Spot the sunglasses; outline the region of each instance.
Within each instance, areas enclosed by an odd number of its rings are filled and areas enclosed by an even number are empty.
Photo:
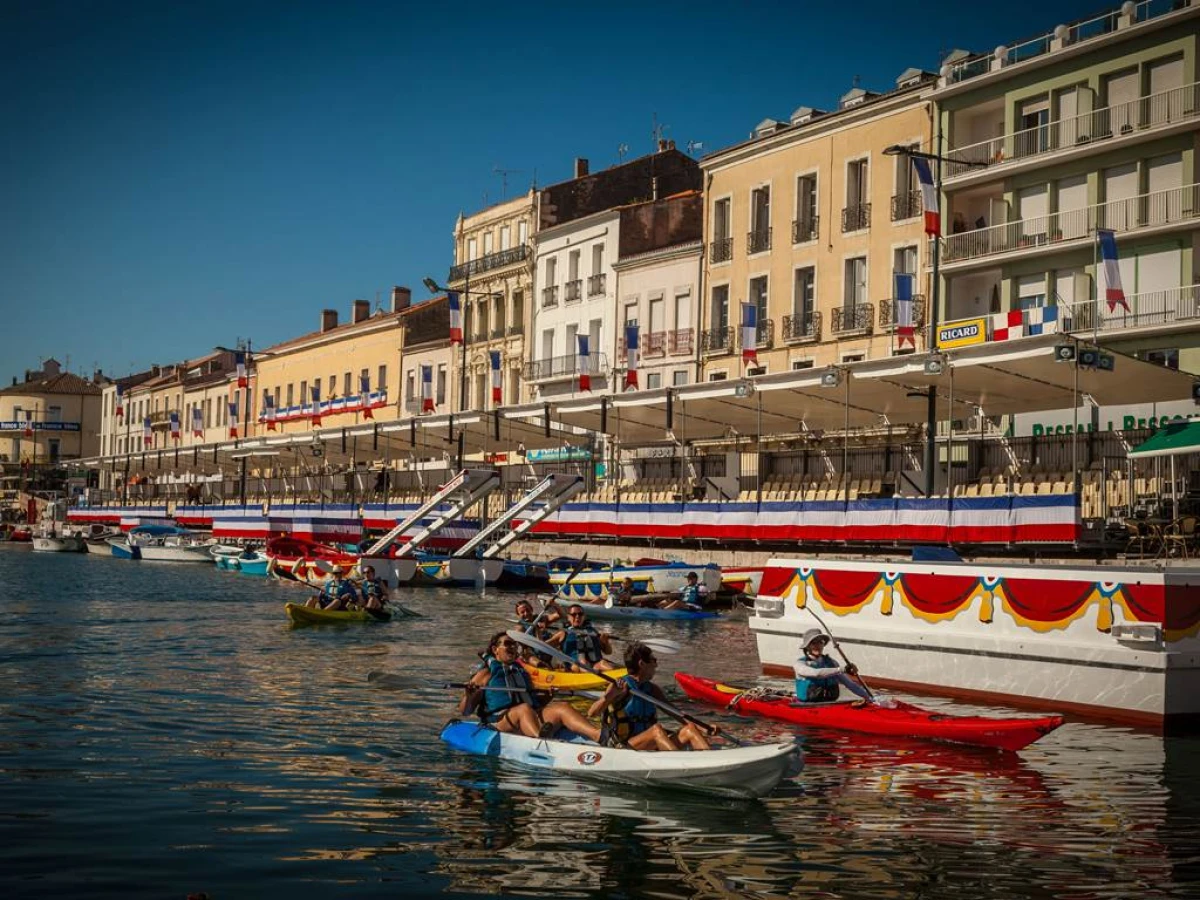
[[[518,645],[517,643],[510,640],[506,641],[502,641],[495,646],[499,649],[509,649],[513,650],[517,649]]]

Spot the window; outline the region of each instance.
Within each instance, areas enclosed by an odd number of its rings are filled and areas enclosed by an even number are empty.
[[[500,250],[503,251],[509,249],[511,245],[511,227],[506,225],[500,229]]]
[[[673,386],[683,386],[689,384],[689,374],[687,370],[677,370],[673,372],[672,380]]]
[[[519,290],[515,290],[513,294],[512,310],[513,308],[512,327],[518,329],[523,328],[524,318],[524,314],[523,309],[524,305],[523,296],[523,291]]]
[[[638,303],[636,299],[626,300],[624,311],[624,325],[637,325],[639,321]]]
[[[45,419],[48,422],[62,422],[62,410],[61,406],[52,405],[47,407],[47,413]]]
[[[493,251],[493,233],[489,230],[483,234],[483,252],[484,256],[490,255]]]
[[[677,289],[674,302],[674,329],[679,330],[691,328],[691,288]]]
[[[867,303],[867,257],[855,257],[845,260],[844,297],[844,306],[848,308]]]
[[[796,220],[793,237],[793,243],[801,243],[817,239],[817,224],[818,220],[817,207],[817,177],[814,173],[797,177],[796,198]]]
[[[550,288],[556,286],[557,270],[557,260],[555,256],[546,257],[545,264],[545,287]]]
[[[748,253],[755,253],[770,250],[771,244],[770,211],[770,186],[762,186],[751,191],[751,213],[750,234],[748,244]]]
[[[440,406],[446,402],[447,380],[447,369],[445,365],[439,365],[437,373],[436,396],[436,401]]]
[[[767,368],[764,366],[755,366],[751,367],[748,367],[746,371],[747,376],[753,377],[767,374]]]
[[[328,378],[328,392],[327,399],[332,399],[336,394],[336,376],[331,374]]]
[[[495,332],[502,333],[505,326],[505,300],[503,295],[497,295],[492,298],[492,306],[493,310],[492,321],[492,327]]]
[[[1178,349],[1171,348],[1169,349],[1161,349],[1147,350],[1142,352],[1142,357],[1146,362],[1177,370],[1179,369]]]
[[[750,279],[748,295],[749,302],[756,307],[758,314],[757,320],[760,324],[760,334],[763,323],[768,319],[767,309],[768,301],[768,276],[763,275]]]
[[[388,374],[386,365],[380,365],[378,369],[378,373],[376,386],[376,390],[383,392],[387,390],[387,376]]]
[[[894,156],[894,178],[895,194],[897,198],[909,199],[914,189],[914,174],[912,160],[908,154],[901,153]],[[905,145],[905,149],[916,151],[920,146],[916,144]],[[907,215],[902,214],[894,217],[898,219],[910,217],[917,214],[909,211]]]
[[[281,387],[277,385],[274,389],[274,406],[277,411],[280,407],[281,391]],[[188,419],[190,422],[190,413]]]
[[[1044,152],[1049,148],[1049,122],[1050,106],[1048,94],[1022,101],[1017,112],[1017,126],[1018,132],[1014,137],[1014,152],[1018,157]]]
[[[811,369],[814,367],[814,361],[811,359],[799,359],[791,361],[791,370],[796,371]]]
[[[415,399],[416,392],[415,389],[415,370],[410,369],[407,373],[406,378],[405,398],[407,401],[411,401]]]
[[[712,238],[714,242],[724,241],[730,237],[730,198],[725,198],[715,201],[713,208],[713,229]]]
[[[1018,309],[1040,308],[1046,305],[1046,277],[1044,273],[1040,273],[1033,275],[1020,276],[1016,279],[1017,285],[1017,293]]]
[[[726,381],[728,376],[726,371],[718,371],[709,373],[707,381],[712,382]]]
[[[847,184],[846,207],[851,208],[859,208],[868,202],[869,159],[860,159],[852,161],[847,164]]]
[[[308,406],[311,400],[311,396],[308,387],[308,381],[301,381],[300,386],[300,402],[302,406]]]
[[[554,329],[544,329],[542,336],[542,359],[549,360],[553,358],[554,354],[554,341],[555,333]]]
[[[1052,239],[1085,237],[1088,230],[1088,216],[1083,210],[1088,204],[1087,175],[1078,175],[1056,181],[1057,207],[1058,215],[1051,235]]]
[[[577,248],[569,252],[568,261],[568,281],[574,281],[578,279],[579,275],[581,251]]]
[[[598,354],[601,343],[601,339],[602,319],[594,319],[589,322],[589,349],[594,354]],[[593,362],[596,363],[597,357],[594,357]]]
[[[294,404],[294,383],[288,383],[286,390],[286,404],[290,409]]]
[[[1125,134],[1132,131],[1137,116],[1135,101],[1140,97],[1140,81],[1138,69],[1134,67],[1102,78],[1102,101],[1107,107],[1107,123],[1101,125],[1098,129],[1103,136],[1110,134]],[[1100,116],[1103,123],[1104,116]]]
[[[579,325],[576,323],[569,323],[566,327],[566,339],[567,355],[576,355],[578,352],[578,337]],[[593,348],[589,347],[589,351]]]
[[[917,246],[897,247],[893,254],[893,272],[898,273],[917,274],[918,270],[917,265]]]
[[[714,330],[723,330],[729,327],[729,285],[721,285],[712,287],[711,314],[711,322]]]
[[[857,353],[845,353],[841,355],[840,363],[853,363],[862,361],[866,358],[864,353],[859,352]]]
[[[468,260],[474,260],[477,255],[477,242],[475,238],[470,238],[468,241]]]
[[[646,389],[651,390],[660,388],[662,385],[662,376],[660,372],[651,372],[646,374]]]
[[[525,245],[528,240],[528,222],[523,220],[518,223],[518,245]]]
[[[600,275],[603,270],[604,243],[597,243],[592,246],[592,258],[591,275]]]
[[[660,295],[649,299],[649,331],[652,333],[658,333],[665,330],[665,301],[663,296]]]
[[[345,372],[343,380],[343,396],[347,396],[357,392],[352,389],[352,372]]]
[[[800,322],[807,322],[815,308],[815,270],[813,266],[799,268],[794,271],[793,314]]]

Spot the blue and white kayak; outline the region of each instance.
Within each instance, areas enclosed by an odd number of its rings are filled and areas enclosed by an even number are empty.
[[[495,757],[533,768],[550,770],[578,777],[627,784],[676,789],[728,797],[751,798],[766,796],[786,775],[798,773],[802,766],[799,750],[795,742],[788,742],[697,751],[650,752],[604,747],[575,735],[566,740],[534,738],[499,732],[478,723],[453,720],[441,732],[441,739],[456,749],[472,754]]]
[[[689,609],[685,608],[665,609],[654,607],[622,606],[609,606],[599,603],[580,603],[588,618],[601,619],[642,619],[665,620],[698,620],[720,618],[720,614],[714,611]]]
[[[611,586],[630,578],[636,593],[668,593],[680,591],[687,583],[687,575],[693,572],[697,574],[701,593],[715,594],[721,587],[721,568],[716,564],[691,564],[683,562],[650,562],[639,560],[639,564],[607,566],[585,569],[573,577],[569,585],[565,583],[572,574],[572,569],[551,569],[549,578],[552,587],[572,599],[586,599],[590,596],[606,596]]]

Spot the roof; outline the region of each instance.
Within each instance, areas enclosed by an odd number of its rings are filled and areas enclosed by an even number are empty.
[[[101,395],[102,387],[74,373],[62,373],[53,377],[35,379],[0,389],[0,394],[90,395]]]
[[[397,319],[407,310],[396,312],[389,312],[381,310],[361,321],[342,323],[326,331],[318,330],[275,344],[258,352],[277,354],[294,348],[308,342],[327,337],[343,337],[354,331],[363,329],[370,325],[377,325],[385,319]]]
[[[1150,438],[1127,454],[1130,459],[1137,459],[1172,456],[1200,452],[1200,422],[1192,421],[1174,422],[1158,431]]]

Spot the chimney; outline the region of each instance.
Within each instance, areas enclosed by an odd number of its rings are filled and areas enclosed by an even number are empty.
[[[338,315],[336,310],[330,309],[323,309],[321,315],[321,333],[327,332],[337,327],[338,323]]]
[[[368,300],[357,299],[352,302],[352,322],[358,323],[368,318],[370,314],[370,304]]]
[[[411,306],[411,289],[407,287],[394,286],[392,290],[392,312],[398,312],[407,309]]]
[[[48,378],[58,376],[61,372],[61,367],[57,360],[50,358],[43,363],[43,375]]]
[[[589,161],[585,158],[575,158],[574,163],[574,178],[578,179],[587,176],[589,173]]]
[[[104,378],[102,370],[98,368],[94,370],[93,379],[93,383],[98,384],[102,383]]]

